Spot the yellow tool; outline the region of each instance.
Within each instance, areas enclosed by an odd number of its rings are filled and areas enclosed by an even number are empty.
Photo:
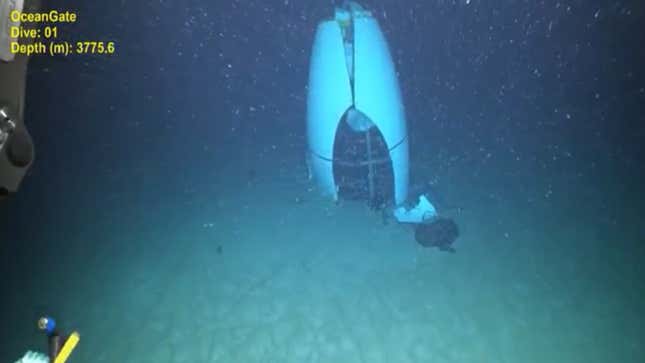
[[[65,342],[56,358],[55,357],[54,363],[65,363],[69,357],[69,356],[75,348],[78,343],[80,339],[78,332],[73,332],[68,338]]]

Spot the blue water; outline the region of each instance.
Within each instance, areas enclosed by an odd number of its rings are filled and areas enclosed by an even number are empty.
[[[46,339],[35,327],[41,314],[55,315],[63,332],[79,331],[82,340],[68,362],[639,362],[644,360],[645,275],[641,264],[645,255],[643,165],[645,84],[643,42],[644,6],[634,1],[502,2],[459,1],[364,1],[382,26],[394,59],[405,104],[410,141],[412,183],[430,188],[440,213],[455,220],[462,231],[452,254],[418,246],[411,226],[383,222],[381,214],[354,200],[335,203],[321,196],[307,178],[305,124],[309,54],[317,22],[332,14],[332,4],[289,1],[99,3],[79,1],[64,5],[78,12],[79,23],[63,27],[63,37],[73,40],[115,40],[116,56],[33,57],[29,68],[25,121],[35,142],[37,159],[18,194],[0,204],[2,293],[0,361],[14,362],[28,350],[47,351]]]

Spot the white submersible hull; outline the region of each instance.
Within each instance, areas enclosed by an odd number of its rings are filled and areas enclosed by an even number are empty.
[[[337,199],[344,190],[364,191],[365,199],[387,198],[396,205],[401,205],[407,199],[409,166],[407,127],[398,81],[388,46],[378,23],[372,14],[353,2],[348,2],[335,10],[335,18],[323,21],[318,25],[311,55],[307,107],[308,164],[311,176],[323,193]]]

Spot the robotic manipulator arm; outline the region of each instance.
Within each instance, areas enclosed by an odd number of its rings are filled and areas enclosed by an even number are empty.
[[[34,158],[34,149],[31,137],[24,124],[24,105],[26,76],[28,60],[27,55],[15,54],[11,53],[11,43],[22,41],[11,37],[11,28],[20,27],[22,24],[11,21],[9,14],[13,11],[23,11],[23,0],[0,0],[0,200],[17,191]]]

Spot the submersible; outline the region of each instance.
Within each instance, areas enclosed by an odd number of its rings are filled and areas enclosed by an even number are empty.
[[[334,18],[324,20],[318,24],[311,55],[307,103],[307,136],[309,148],[307,158],[310,176],[317,184],[322,193],[333,198],[364,199],[371,202],[390,201],[397,206],[407,199],[409,165],[407,127],[401,95],[392,58],[387,43],[378,23],[372,14],[353,1],[349,1],[335,9]]]

